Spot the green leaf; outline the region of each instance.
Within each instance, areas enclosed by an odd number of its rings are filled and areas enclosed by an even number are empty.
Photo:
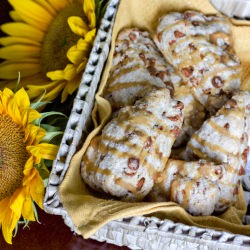
[[[59,132],[60,131],[60,127],[52,126],[54,125],[45,124],[41,124],[40,127],[42,128],[47,132]]]
[[[41,222],[39,220],[37,211],[36,207],[34,203],[34,201],[32,201],[32,205],[34,213],[35,218],[38,223],[41,224]]]
[[[50,168],[52,164],[52,161],[51,160],[46,162],[43,160],[41,160],[41,162],[39,164],[35,165],[36,169],[38,170],[39,174],[43,180],[49,178],[50,172],[48,168]]]
[[[47,178],[43,180],[44,185],[45,189],[47,187],[49,178]]]
[[[63,132],[59,131],[55,132],[47,132],[45,136],[43,137],[42,142],[50,143],[54,138],[60,135],[63,135]]]
[[[14,93],[16,93],[19,87],[21,78],[21,74],[22,73],[18,72],[18,76],[16,85],[14,91]]]
[[[43,101],[45,102],[38,101],[40,102],[31,103],[31,105],[30,105],[32,109],[38,110],[39,108],[43,107],[49,103],[50,102]]]
[[[51,102],[46,101],[42,101],[43,98],[46,92],[46,89],[44,92],[36,102],[32,103],[31,103],[30,107],[36,110],[37,110],[42,107],[47,105],[47,104]]]
[[[44,118],[47,118],[51,116],[58,115],[62,116],[66,118],[67,116],[60,112],[52,111],[47,112],[41,113],[41,117],[35,120],[34,123],[35,125],[40,126],[41,123]]]
[[[107,7],[109,3],[109,2],[108,0],[104,6],[103,6],[100,14],[100,18],[102,18],[104,15]]]
[[[97,28],[99,28],[101,20],[105,12],[107,6],[109,2],[110,1],[100,0],[95,0],[96,8],[95,12],[96,14],[96,18]]]

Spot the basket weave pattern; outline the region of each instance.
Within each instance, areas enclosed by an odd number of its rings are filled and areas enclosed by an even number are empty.
[[[97,35],[84,73],[82,77],[81,82],[76,97],[74,101],[72,110],[65,130],[56,159],[55,158],[47,187],[44,202],[44,210],[49,213],[63,216],[65,222],[74,232],[76,230],[66,210],[64,209],[58,194],[58,188],[64,177],[69,166],[69,164],[80,143],[80,140],[84,140],[88,134],[91,122],[90,118],[94,103],[94,98],[98,85],[103,67],[109,53],[112,29],[113,24],[119,1],[115,0],[110,2]]]

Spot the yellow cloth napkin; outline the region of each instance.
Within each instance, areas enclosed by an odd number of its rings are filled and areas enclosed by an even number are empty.
[[[107,121],[111,113],[111,109],[109,103],[101,97],[102,92],[107,80],[109,71],[111,66],[115,40],[118,33],[123,27],[136,27],[153,32],[155,28],[158,18],[165,13],[172,11],[184,11],[190,9],[201,11],[206,14],[214,14],[218,13],[207,0],[170,0],[166,1],[158,0],[121,0],[118,10],[114,26],[112,38],[111,49],[103,74],[101,82],[96,98],[96,104],[92,114],[92,118],[96,127],[89,135],[86,140],[80,151],[75,154],[70,164],[69,168],[63,181],[59,187],[59,193],[63,206],[67,211],[78,230],[87,239],[101,227],[110,221],[116,219],[140,215],[152,215],[157,216],[162,219],[170,219],[174,221],[196,226],[210,228],[237,233],[250,235],[250,225],[242,225],[241,220],[246,211],[246,206],[242,189],[241,188],[236,206],[229,209],[219,216],[192,216],[175,203],[171,202],[139,202],[133,203],[114,200],[102,197],[96,193],[92,193],[87,189],[80,176],[80,164],[82,156],[93,137],[100,132],[102,127]],[[241,60],[243,68],[242,77],[242,89],[250,89],[250,69],[249,65],[250,61],[250,28],[248,21],[232,21],[233,24],[232,29],[235,51]]]

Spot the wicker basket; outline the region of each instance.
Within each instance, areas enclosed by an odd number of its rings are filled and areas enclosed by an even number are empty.
[[[63,216],[65,223],[73,229],[74,226],[69,217],[66,210],[64,209],[58,194],[58,187],[62,181],[69,166],[69,164],[80,143],[80,141],[85,139],[89,131],[91,123],[91,113],[94,103],[94,98],[105,62],[109,53],[112,30],[113,25],[119,2],[119,0],[112,0],[108,6],[95,40],[85,71],[82,77],[78,92],[75,98],[70,116],[64,133],[56,159],[54,160],[52,170],[49,179],[44,200],[44,210],[49,213]]]
[[[223,13],[230,17],[233,17],[243,19],[250,19],[250,1],[248,0],[210,0],[214,7]]]
[[[67,125],[64,135],[61,142],[58,154],[54,162],[46,190],[44,201],[44,210],[49,213],[62,216],[66,225],[70,227],[73,232],[79,233],[73,223],[66,210],[65,210],[58,194],[58,187],[63,180],[69,166],[71,160],[81,142],[86,138],[91,126],[91,113],[94,103],[94,98],[105,62],[109,53],[113,25],[120,0],[111,0],[108,6],[100,28],[98,31],[92,51],[80,84]],[[90,238],[100,241],[104,241],[121,246],[126,246],[132,249],[216,249],[250,249],[250,237],[213,230],[189,226],[168,220],[163,220],[153,217],[138,216],[114,221],[107,224],[94,234]],[[250,188],[250,179],[246,176],[244,180],[245,188]],[[250,199],[250,193],[245,192],[245,198],[249,204]],[[248,216],[245,216],[245,222],[249,221]]]

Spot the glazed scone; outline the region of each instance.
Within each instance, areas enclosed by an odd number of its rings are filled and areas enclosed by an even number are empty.
[[[154,89],[143,98],[139,100],[132,106],[127,106],[119,110],[117,116],[114,118],[103,128],[102,133],[99,137],[95,138],[88,148],[82,159],[81,168],[81,174],[84,181],[86,183],[95,190],[100,190],[122,199],[134,201],[143,199],[149,193],[153,186],[154,182],[158,182],[158,173],[163,170],[170,154],[172,146],[180,131],[183,120],[182,110],[183,106],[180,102],[171,98],[169,90],[166,88],[161,89]]]
[[[177,203],[191,214],[194,215],[210,215],[215,211],[215,207],[218,202],[220,194],[220,190],[217,185],[207,179],[200,179],[196,180],[188,178],[180,178],[174,180],[171,185],[171,201],[175,201]]]
[[[248,137],[247,135],[249,131],[249,102],[250,94],[247,92],[240,91],[231,98],[216,114],[205,121],[200,129],[194,133],[187,145],[187,149],[188,153],[193,154],[201,158],[229,164],[239,176],[243,175],[246,163],[248,152]]]
[[[187,85],[194,96],[203,106],[212,113],[216,112],[224,103],[240,86],[240,62],[235,54],[230,39],[224,37],[231,38],[230,29],[230,24],[227,18],[212,16],[207,17],[201,13],[189,11],[184,13],[171,13],[161,18],[158,25],[154,36],[154,40],[165,57],[174,67],[177,73],[182,77],[183,83]],[[224,34],[220,38],[219,34]]]
[[[235,203],[238,190],[239,186],[238,179],[239,181],[238,175],[231,166],[225,163],[216,163],[203,160],[193,161],[185,161],[169,159],[164,170],[161,174],[161,182],[156,183],[153,188],[150,192],[148,196],[151,201],[167,201],[171,200],[176,202],[180,204],[179,199],[172,199],[176,197],[172,195],[174,191],[173,182],[180,183],[185,179],[187,179],[193,183],[190,192],[196,186],[195,182],[201,182],[201,181],[207,185],[207,181],[214,191],[214,186],[219,191],[217,196],[216,201],[213,205],[213,210],[204,210],[205,206],[201,206],[198,210],[198,202],[194,209],[190,203],[188,207],[186,203],[185,207],[190,211],[195,211],[195,209],[204,215],[208,215],[208,211],[212,212],[216,212],[223,211],[231,205]],[[210,193],[210,189],[206,192]],[[199,196],[202,194],[198,192]],[[204,214],[200,211],[204,211]]]
[[[103,96],[110,102],[113,109],[114,110],[118,109],[127,105],[133,105],[136,99],[145,95],[147,91],[151,91],[152,86],[159,87],[165,87],[169,89],[172,95],[174,91],[174,86],[180,82],[180,77],[175,72],[172,66],[168,63],[166,61],[157,48],[147,31],[142,31],[136,28],[128,28],[122,30],[119,34],[116,40],[114,53],[111,68]]]
[[[158,46],[159,46],[158,42],[160,42],[164,39],[170,47],[173,43],[176,43],[177,39],[184,38],[188,36],[204,36],[208,40],[214,44],[219,46],[224,49],[228,49],[232,47],[231,28],[231,24],[228,18],[213,15],[207,16],[200,12],[192,10],[188,10],[183,13],[175,12],[169,13],[159,18],[159,19],[155,35],[155,40]],[[169,51],[166,51],[166,55],[168,55]],[[169,59],[171,58],[171,54],[169,54]]]

